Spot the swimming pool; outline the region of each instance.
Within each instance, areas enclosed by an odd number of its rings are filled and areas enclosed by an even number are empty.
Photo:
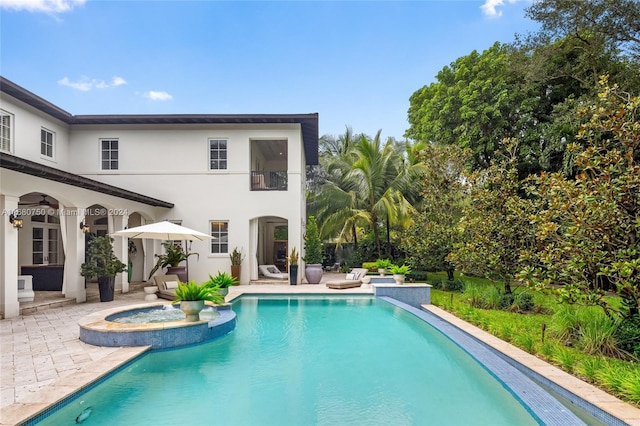
[[[215,341],[181,349],[151,352],[138,359],[42,420],[41,424],[72,424],[81,413],[89,414],[82,424],[201,424],[320,425],[353,424],[514,425],[538,424],[537,419],[489,372],[448,339],[425,322],[387,302],[369,297],[320,298],[316,297],[243,297],[232,305],[237,314],[237,325],[234,332]]]

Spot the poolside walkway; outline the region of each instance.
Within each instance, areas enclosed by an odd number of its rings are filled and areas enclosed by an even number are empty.
[[[102,303],[98,301],[97,288],[88,288],[87,303],[78,304],[62,300],[35,303],[20,317],[0,321],[0,425],[14,425],[28,418],[122,364],[146,351],[148,347],[107,348],[89,345],[80,341],[78,320],[88,314],[105,309],[142,303],[144,299],[143,286],[135,286],[130,293],[115,295],[114,301]],[[449,321],[481,340],[526,364],[569,389],[576,391],[584,398],[606,408],[609,412],[623,418],[628,424],[640,426],[640,410],[603,392],[472,326],[435,307],[429,306],[428,310]],[[270,283],[232,287],[227,297],[228,301],[244,293],[263,294],[293,293],[298,294],[372,294],[371,288],[357,288],[342,290],[329,289],[322,283],[345,274],[325,273],[320,285],[307,284],[292,286],[282,283]]]

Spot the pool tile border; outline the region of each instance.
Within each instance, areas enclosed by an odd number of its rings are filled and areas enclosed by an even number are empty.
[[[465,334],[477,342],[490,348],[492,352],[534,381],[555,392],[568,401],[607,424],[612,426],[633,425],[640,425],[640,409],[633,406],[576,377],[571,375],[523,350],[518,348],[459,318],[433,305],[423,305],[422,310],[436,317]]]

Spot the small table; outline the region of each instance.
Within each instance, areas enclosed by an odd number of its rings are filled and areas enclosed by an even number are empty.
[[[154,301],[158,299],[156,293],[158,290],[158,286],[148,286],[144,287],[145,296],[144,300],[147,301]]]

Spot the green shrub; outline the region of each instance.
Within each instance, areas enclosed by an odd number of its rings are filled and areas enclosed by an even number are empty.
[[[510,310],[515,300],[515,295],[512,293],[503,293],[501,296],[499,304],[499,308],[502,310]]]
[[[580,324],[579,335],[579,344],[585,353],[593,355],[603,355],[611,357],[624,357],[617,345],[615,334],[617,324],[603,314],[595,317],[591,321]]]
[[[572,373],[576,364],[577,359],[577,355],[573,350],[566,348],[560,348],[556,353],[554,358],[553,358],[556,362],[560,363],[563,368],[566,372]]]
[[[460,292],[464,290],[465,286],[464,282],[462,280],[458,279],[453,279],[455,280],[442,280],[442,286],[443,290],[451,292]]]
[[[409,274],[406,275],[406,277],[409,281],[420,282],[426,282],[427,280],[427,271],[416,270],[412,270]]]
[[[486,287],[483,293],[483,307],[486,309],[498,309],[500,305],[500,302],[502,298],[502,294],[501,290],[496,287],[492,285],[487,287]]]
[[[366,268],[369,272],[374,272],[377,270],[376,263],[377,262],[362,262],[362,268]]]
[[[534,309],[534,297],[532,293],[528,292],[522,292],[517,294],[511,307],[511,310],[518,312],[530,311]]]
[[[601,358],[590,357],[584,359],[579,363],[577,367],[577,371],[582,375],[591,381],[596,382],[597,373],[602,367],[603,363]]]
[[[614,337],[616,341],[616,346],[621,350],[637,358],[640,357],[640,317],[635,316],[633,317],[622,321],[618,324],[614,333]]]
[[[528,334],[519,334],[515,339],[514,343],[519,347],[529,353],[534,354],[536,353],[535,346],[535,339],[532,335]]]
[[[442,279],[433,279],[429,281],[432,286],[433,289],[438,289],[438,290],[442,289]]]

